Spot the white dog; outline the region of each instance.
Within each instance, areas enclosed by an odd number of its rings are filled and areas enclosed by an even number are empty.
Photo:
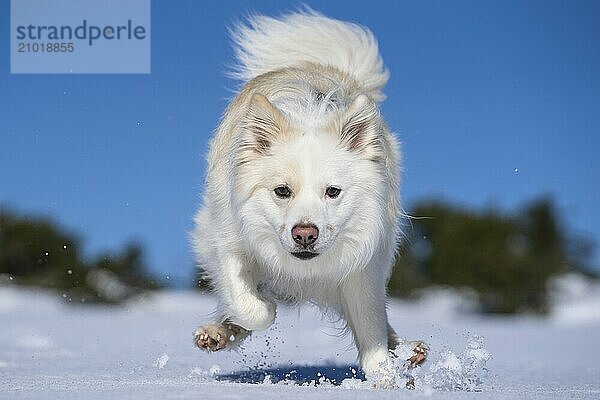
[[[308,301],[342,316],[352,332],[366,376],[382,387],[394,386],[394,373],[388,349],[394,349],[400,341],[386,319],[386,286],[395,258],[401,213],[399,194],[400,155],[397,142],[386,126],[378,107],[388,75],[378,52],[377,42],[370,31],[357,25],[327,18],[312,11],[289,14],[279,19],[260,16],[251,17],[248,24],[238,26],[233,33],[239,65],[233,75],[246,83],[230,104],[210,145],[203,206],[196,216],[193,243],[199,262],[214,286],[220,302],[218,322],[196,330],[195,340],[198,347],[211,351],[233,347],[255,330],[266,330],[274,321],[276,312],[275,297],[297,302]],[[412,364],[424,361],[426,348],[418,345]]]

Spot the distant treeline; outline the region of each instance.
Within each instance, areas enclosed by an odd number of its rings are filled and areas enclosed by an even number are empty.
[[[142,248],[135,244],[129,244],[121,251],[103,254],[89,260],[83,257],[80,243],[77,236],[63,229],[49,219],[40,217],[21,216],[0,208],[0,283],[4,282],[56,289],[65,301],[75,303],[118,303],[145,290],[158,288],[160,286],[143,262]]]
[[[546,199],[532,202],[516,213],[509,214],[487,209],[480,211],[457,207],[442,201],[418,203],[410,212],[411,216],[404,229],[405,237],[400,247],[397,262],[389,283],[389,295],[405,298],[417,297],[425,287],[446,286],[466,290],[475,296],[481,312],[495,313],[546,312],[548,308],[548,283],[550,278],[562,273],[576,271],[592,275],[590,265],[592,245],[588,240],[570,235],[560,221],[552,201]],[[70,303],[117,303],[143,291],[160,288],[162,284],[157,281],[145,264],[142,247],[132,244],[117,252],[102,254],[90,260],[83,257],[78,238],[46,218],[22,216],[0,209],[0,282],[54,288]],[[206,289],[210,284],[201,278],[194,286]]]
[[[586,239],[569,235],[557,216],[557,212],[551,200],[541,199],[530,203],[514,214],[507,214],[492,210],[477,211],[456,207],[443,202],[423,202],[412,209],[410,223],[406,228],[407,235],[400,249],[395,268],[389,284],[390,295],[401,297],[415,296],[425,287],[440,285],[470,290],[476,297],[481,312],[489,313],[544,312],[548,310],[548,283],[550,278],[562,273],[573,271],[592,275],[590,262],[592,253],[592,243]]]

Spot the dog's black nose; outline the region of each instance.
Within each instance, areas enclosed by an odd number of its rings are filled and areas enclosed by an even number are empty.
[[[292,236],[294,241],[298,244],[306,248],[316,242],[319,232],[318,228],[312,224],[297,224],[292,229]]]

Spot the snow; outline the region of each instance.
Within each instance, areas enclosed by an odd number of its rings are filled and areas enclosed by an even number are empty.
[[[167,353],[163,353],[156,361],[153,365],[159,368],[159,369],[163,369],[165,367],[169,360],[169,357]]]
[[[600,286],[571,274],[554,283],[553,310],[549,316],[484,317],[471,313],[468,300],[447,289],[432,291],[417,302],[390,301],[390,321],[398,332],[410,339],[424,339],[431,347],[428,363],[414,372],[416,389],[373,390],[356,365],[356,352],[349,337],[339,336],[339,322],[325,320],[313,307],[291,308],[279,307],[276,324],[266,332],[255,334],[236,352],[204,353],[193,347],[192,334],[197,326],[209,321],[215,304],[214,298],[194,292],[160,292],[117,307],[66,304],[59,294],[23,289],[10,285],[0,286],[0,399],[99,399],[114,398],[137,399],[155,398],[168,399],[252,398],[269,399],[375,399],[420,398],[447,399],[600,399]],[[405,371],[398,360],[398,384],[406,381]],[[402,359],[410,353],[410,348],[404,347],[397,350]]]

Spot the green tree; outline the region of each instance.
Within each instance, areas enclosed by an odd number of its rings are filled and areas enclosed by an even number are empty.
[[[73,234],[59,227],[46,218],[25,216],[19,216],[6,210],[0,209],[0,275],[9,276],[15,283],[56,289],[70,302],[94,302],[117,303],[145,289],[153,289],[160,286],[148,272],[143,262],[143,253],[140,246],[132,244],[128,245],[121,252],[104,254],[90,261],[83,258],[78,238]]]
[[[412,296],[421,288],[431,285],[445,285],[462,288],[470,288],[476,292],[482,312],[509,313],[524,311],[546,312],[548,307],[546,285],[549,278],[557,274],[571,270],[584,268],[587,258],[574,249],[564,231],[559,225],[552,202],[544,199],[532,203],[515,215],[506,215],[490,210],[476,213],[439,202],[425,202],[416,207],[411,214],[421,217],[413,220],[406,239],[400,249],[400,255],[389,284],[390,294],[397,296]]]

